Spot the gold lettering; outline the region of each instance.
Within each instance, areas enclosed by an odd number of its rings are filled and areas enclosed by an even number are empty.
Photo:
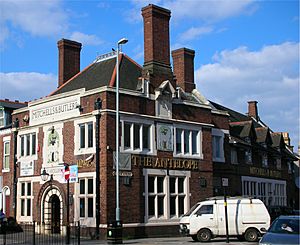
[[[156,160],[153,166],[154,167],[159,167],[161,163],[160,164],[160,159],[158,158],[156,158]]]

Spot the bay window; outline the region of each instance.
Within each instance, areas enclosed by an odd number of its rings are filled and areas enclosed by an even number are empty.
[[[187,174],[183,171],[178,171],[170,170],[168,174],[166,170],[144,169],[145,181],[145,200],[146,202],[145,219],[146,222],[150,222],[158,219],[162,219],[166,220],[170,219],[177,219],[186,212],[188,211],[189,207],[189,202],[188,189],[190,173]]]

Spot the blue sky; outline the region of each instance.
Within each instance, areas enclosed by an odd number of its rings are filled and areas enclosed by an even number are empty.
[[[299,2],[295,0],[283,1],[222,0],[217,1],[185,0],[155,0],[151,2],[142,0],[112,1],[70,1],[54,0],[48,1],[0,0],[0,98],[7,98],[14,100],[28,101],[45,96],[57,87],[57,74],[58,60],[57,41],[62,38],[66,38],[82,42],[81,65],[82,69],[91,63],[97,55],[105,53],[116,47],[116,42],[124,36],[130,40],[124,47],[123,51],[140,64],[143,65],[143,24],[141,16],[141,8],[151,3],[171,9],[172,15],[170,23],[171,49],[186,47],[196,50],[195,63],[195,70],[197,89],[207,98],[243,113],[247,112],[247,100],[257,100],[260,118],[276,132],[285,131],[290,133],[293,145],[297,146],[299,141]]]

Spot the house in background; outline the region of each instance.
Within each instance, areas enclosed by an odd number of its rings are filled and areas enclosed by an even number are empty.
[[[211,102],[215,108],[229,112],[229,137],[225,140],[224,147],[224,156],[219,151],[215,150],[213,154],[214,164],[214,194],[217,195],[223,194],[223,188],[221,184],[222,178],[228,178],[229,184],[226,191],[230,195],[235,195],[249,196],[261,199],[267,206],[288,206],[299,210],[299,202],[297,196],[299,196],[295,183],[295,179],[293,167],[293,162],[297,159],[294,153],[291,151],[290,146],[285,143],[284,137],[287,133],[274,132],[262,121],[258,115],[257,101],[248,101],[248,113],[245,115],[216,103]],[[215,158],[219,154],[223,158]],[[216,148],[214,144],[212,148]]]
[[[0,100],[0,209],[2,208],[5,214],[8,216],[11,214],[11,206],[12,200],[11,195],[13,188],[13,165],[14,157],[12,145],[13,138],[12,127],[13,127],[12,122],[12,116],[13,110],[21,108],[27,106],[27,103],[22,103],[18,101],[11,101],[6,99],[4,100]]]

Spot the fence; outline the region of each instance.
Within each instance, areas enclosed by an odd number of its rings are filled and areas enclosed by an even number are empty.
[[[41,226],[34,222],[32,224],[16,225],[13,229],[3,222],[0,226],[0,244],[7,245],[15,244],[34,245],[48,245],[46,244],[61,245],[67,244],[74,245],[80,245],[80,223],[78,222],[69,225],[71,226],[70,233],[70,237],[65,234],[57,233],[53,233],[45,231],[41,231]]]

